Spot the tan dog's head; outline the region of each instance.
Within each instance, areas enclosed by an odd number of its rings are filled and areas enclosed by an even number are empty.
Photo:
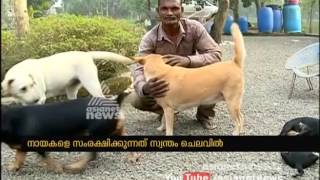
[[[164,64],[164,62],[162,58],[162,55],[156,54],[150,54],[148,55],[133,57],[133,59],[135,62],[145,66],[152,65],[160,64]]]
[[[140,64],[144,66],[144,70],[146,74],[153,75],[157,75],[157,71],[158,72],[164,69],[162,68],[167,66],[170,67],[169,65],[165,64],[165,62],[163,60],[162,55],[154,54],[149,54],[149,55],[134,57],[133,59],[135,62]]]

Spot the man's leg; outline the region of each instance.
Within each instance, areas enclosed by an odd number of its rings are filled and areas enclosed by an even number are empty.
[[[147,111],[156,113],[160,115],[164,114],[163,113],[163,109],[162,111],[161,105],[160,107],[156,102],[154,98],[150,97],[140,97],[136,92],[132,92],[129,96],[129,98],[131,105],[137,109],[144,111]]]
[[[214,110],[215,104],[211,105],[202,105],[198,107],[196,116],[197,120],[201,123],[203,127],[210,130],[216,128],[216,126],[214,126],[214,120],[215,112]]]

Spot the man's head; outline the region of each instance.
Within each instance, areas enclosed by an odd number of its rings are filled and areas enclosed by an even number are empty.
[[[158,6],[157,11],[159,15],[161,22],[165,24],[177,24],[179,21],[183,13],[182,0],[158,0]]]

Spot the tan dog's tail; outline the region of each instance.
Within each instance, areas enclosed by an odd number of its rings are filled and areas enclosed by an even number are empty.
[[[244,44],[244,40],[241,32],[238,25],[235,23],[233,23],[231,27],[231,32],[233,37],[235,53],[234,58],[233,58],[235,63],[241,68],[243,67],[244,60],[246,55],[245,45]]]
[[[99,60],[99,59],[112,61],[117,62],[123,63],[129,65],[127,64],[131,64],[135,63],[129,58],[122,55],[111,52],[103,51],[88,51],[90,52],[86,52],[91,55],[94,60]]]

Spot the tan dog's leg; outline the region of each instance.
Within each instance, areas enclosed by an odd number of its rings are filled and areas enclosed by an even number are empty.
[[[235,128],[232,134],[233,135],[240,135],[240,133],[243,134],[244,132],[243,128],[244,120],[241,113],[240,109],[241,105],[241,98],[238,96],[233,96],[233,98],[231,99],[226,99],[226,101],[229,111],[230,114],[232,119],[234,120],[235,124]]]
[[[135,163],[139,161],[141,160],[139,159],[143,156],[142,155],[141,153],[134,152],[130,152],[128,156],[128,158],[127,158],[130,163]]]
[[[46,156],[42,158],[42,162],[45,163],[48,169],[57,173],[63,173],[63,165],[58,161],[49,157],[47,156],[49,155],[44,155]]]
[[[129,154],[127,158],[130,163],[134,163],[139,161],[142,156],[142,155],[141,153],[133,152],[129,152]],[[122,128],[121,134],[118,135],[122,136],[128,136],[128,133],[126,129]]]
[[[161,120],[161,124],[160,127],[157,128],[158,131],[165,131],[166,129],[166,121],[165,116],[166,115],[162,116]]]
[[[168,107],[164,108],[165,121],[166,127],[166,134],[167,136],[171,136],[173,135],[174,121],[175,119],[174,114],[174,110],[172,108]]]
[[[88,163],[89,162],[95,159],[96,159],[97,153],[95,152],[86,152],[84,156],[82,156],[80,160],[76,162],[65,166],[64,168],[68,171],[72,173],[78,173],[84,170],[84,169]]]
[[[16,161],[12,162],[13,163],[9,165],[8,168],[10,171],[18,171],[22,166],[25,160],[26,156],[26,152],[23,152],[19,150],[16,150],[16,153],[15,160]]]
[[[244,135],[245,134],[244,127],[244,117],[242,113],[240,111],[240,119],[241,117],[240,122],[240,135]],[[241,109],[241,106],[240,107]]]
[[[239,131],[240,135],[244,135],[245,134],[244,127],[244,117],[242,113],[241,114],[242,100],[243,95],[242,93],[237,101],[239,112],[238,112],[240,120],[240,124]]]
[[[150,97],[142,97],[138,96],[138,95],[135,91],[128,95],[128,98],[131,105],[135,108],[140,110],[145,111],[153,112],[157,114],[162,115],[163,113],[162,107],[159,105],[157,103],[155,99]]]

